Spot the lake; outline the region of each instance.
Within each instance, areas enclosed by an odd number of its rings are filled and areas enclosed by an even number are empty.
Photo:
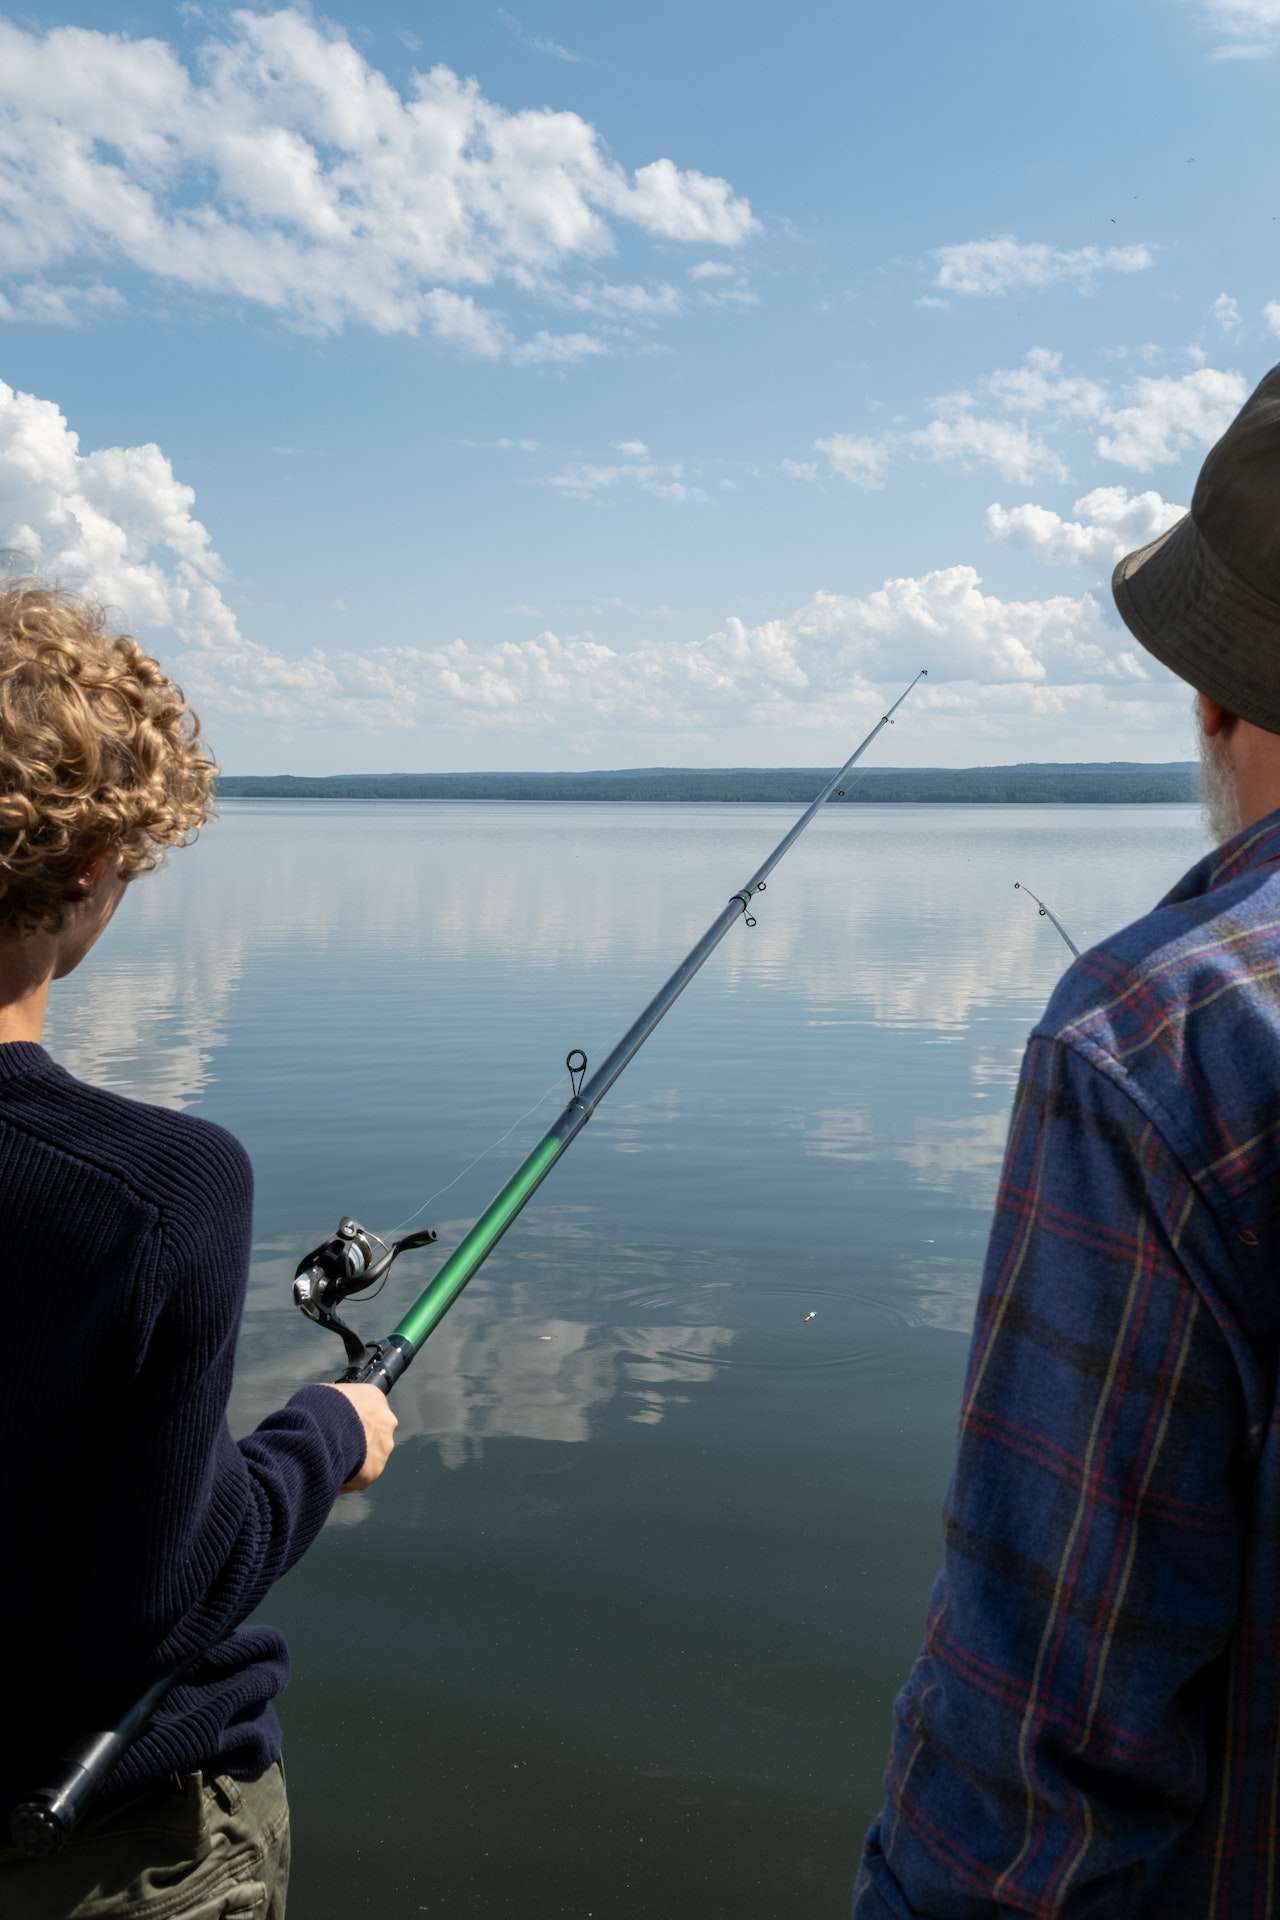
[[[1194,807],[920,808],[832,806],[771,878],[754,930],[734,927],[396,1388],[399,1448],[373,1491],[341,1499],[323,1536],[262,1610],[289,1633],[296,1675],[284,1701],[299,1920],[448,1915],[450,1920],[846,1916],[852,1865],[879,1798],[892,1698],[915,1652],[935,1565],[967,1339],[1020,1051],[1069,955],[1015,880],[1046,898],[1081,947],[1144,912],[1207,847]],[[350,1313],[365,1334],[385,1333],[569,1097],[564,1054],[578,1045],[597,1063],[795,816],[783,806],[228,801],[198,844],[134,887],[99,950],[56,993],[49,1049],[74,1072],[130,1094],[209,1115],[243,1139],[257,1168],[255,1255],[231,1421],[245,1432],[303,1381],[337,1373],[342,1350],[291,1306],[294,1265],[347,1212],[381,1232],[399,1223],[546,1095],[545,1103],[421,1217],[440,1231],[440,1250],[404,1255],[381,1298]]]

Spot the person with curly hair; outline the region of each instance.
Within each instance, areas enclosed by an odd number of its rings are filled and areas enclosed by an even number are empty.
[[[243,1147],[218,1126],[75,1081],[40,1045],[51,987],[85,959],[137,878],[192,838],[209,816],[215,769],[183,693],[132,637],[110,631],[103,612],[60,590],[24,581],[0,589],[0,1215],[5,1231],[7,1378],[0,1400],[0,1449],[9,1466],[0,1505],[7,1562],[0,1588],[0,1644],[6,1664],[0,1808],[48,1776],[75,1736],[107,1724],[166,1671],[181,1673],[150,1728],[118,1764],[89,1820],[58,1855],[37,1861],[0,1846],[0,1913],[31,1920],[283,1920],[290,1839],[274,1699],[287,1680],[287,1647],[274,1628],[243,1622],[318,1534],[338,1493],[372,1485],[390,1454],[396,1417],[375,1387],[307,1385],[238,1444],[225,1422],[250,1252],[252,1172]]]

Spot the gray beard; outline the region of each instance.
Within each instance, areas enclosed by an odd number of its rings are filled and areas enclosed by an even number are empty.
[[[1234,837],[1243,826],[1234,769],[1220,736],[1210,737],[1205,733],[1198,700],[1195,709],[1200,768],[1200,792],[1203,820],[1214,845],[1220,845]]]

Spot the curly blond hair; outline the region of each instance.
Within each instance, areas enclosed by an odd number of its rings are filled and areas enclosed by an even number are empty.
[[[185,843],[209,815],[215,769],[201,739],[198,720],[178,688],[131,636],[109,631],[104,610],[69,592],[30,580],[0,586],[0,937],[61,930],[68,908],[84,893],[83,870],[98,857],[115,858],[125,880],[156,867],[166,847]]]

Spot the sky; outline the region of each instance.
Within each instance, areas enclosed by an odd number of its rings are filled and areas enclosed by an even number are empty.
[[[1191,757],[1190,695],[1131,640],[1110,603],[1111,566],[1185,511],[1203,455],[1280,353],[1280,168],[1275,129],[1280,0],[1079,0],[1070,8],[1006,0],[867,5],[864,0],[652,0],[643,10],[581,1],[368,1],[343,13],[88,3],[0,15],[0,543],[9,563],[100,598],[181,680],[226,772],[838,764],[921,665],[930,673],[875,754],[894,765]]]

